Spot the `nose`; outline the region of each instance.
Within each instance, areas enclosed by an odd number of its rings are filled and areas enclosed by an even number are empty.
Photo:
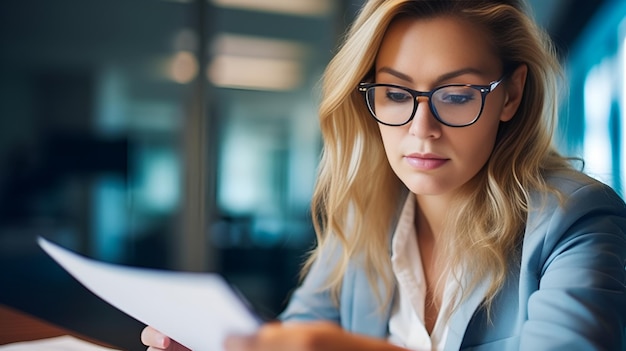
[[[409,132],[412,135],[422,139],[437,138],[441,136],[442,125],[433,115],[429,106],[428,100],[423,98],[418,98],[418,105],[414,116],[410,123]]]

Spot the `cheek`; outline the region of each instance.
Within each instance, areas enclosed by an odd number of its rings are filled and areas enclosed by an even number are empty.
[[[490,121],[481,125],[477,123],[465,131],[465,135],[456,137],[457,142],[456,146],[457,152],[461,152],[467,156],[463,158],[467,160],[472,160],[482,167],[492,153],[494,147],[497,134],[498,128],[500,122],[497,120],[495,121]]]
[[[495,133],[491,134],[491,133],[486,134],[482,132],[480,135],[470,141],[460,144],[457,150],[465,154],[464,159],[468,161],[476,164],[477,168],[482,168],[488,159],[492,152],[495,142]]]
[[[387,158],[392,161],[394,153],[396,152],[399,144],[402,139],[407,132],[403,130],[405,127],[392,127],[381,125],[379,125],[380,134]]]

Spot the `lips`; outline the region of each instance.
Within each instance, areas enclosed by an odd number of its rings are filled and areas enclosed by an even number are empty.
[[[450,159],[434,154],[423,154],[413,153],[415,154],[406,155],[405,159],[410,166],[416,169],[421,170],[433,170],[438,168],[442,166],[447,163]]]

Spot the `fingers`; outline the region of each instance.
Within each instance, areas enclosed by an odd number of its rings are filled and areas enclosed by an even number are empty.
[[[224,346],[225,350],[232,351],[255,351],[259,349],[254,336],[230,336],[225,339]]]
[[[147,326],[142,330],[141,335],[141,340],[143,344],[150,347],[149,350],[152,348],[156,348],[156,350],[161,349],[166,349],[169,344],[169,339],[163,334],[159,332],[155,329],[149,326]]]
[[[301,328],[281,325],[280,323],[271,323],[264,325],[254,336],[231,336],[226,339],[224,344],[225,350],[230,351],[311,351],[320,350],[315,343],[317,334],[316,329],[306,326]]]
[[[141,340],[144,345],[148,346],[147,351],[189,351],[189,349],[183,346],[178,343],[157,330],[147,325],[142,331],[141,336]]]

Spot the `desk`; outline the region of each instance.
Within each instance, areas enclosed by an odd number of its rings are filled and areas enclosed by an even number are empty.
[[[0,304],[0,345],[21,341],[28,341],[41,339],[65,335],[70,335],[80,339],[106,347],[112,347],[101,342],[85,337],[66,329],[57,326],[33,316],[4,305]]]

